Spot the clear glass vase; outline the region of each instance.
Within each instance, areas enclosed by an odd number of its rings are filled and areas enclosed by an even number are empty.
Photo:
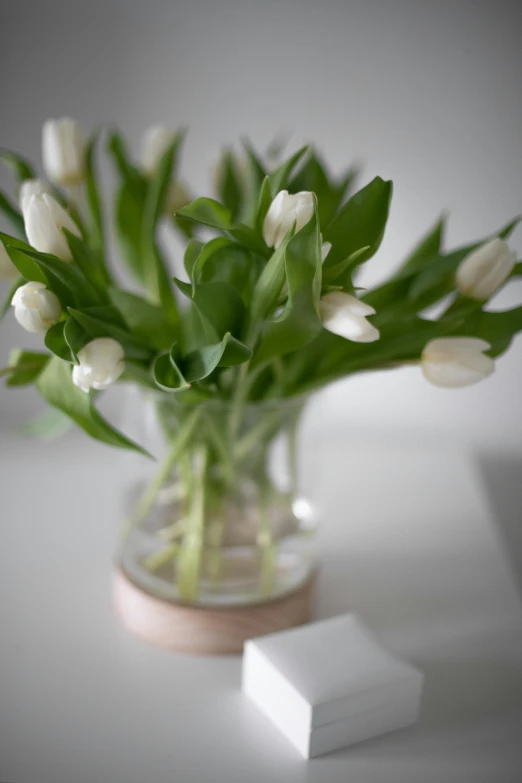
[[[216,607],[249,605],[288,594],[306,583],[314,570],[317,510],[311,498],[303,492],[304,481],[298,467],[298,430],[307,399],[270,400],[239,405],[215,400],[186,404],[181,395],[135,392],[127,406],[127,431],[158,458],[157,462],[134,456],[124,500],[125,525],[117,563],[131,583],[156,597],[170,601]]]

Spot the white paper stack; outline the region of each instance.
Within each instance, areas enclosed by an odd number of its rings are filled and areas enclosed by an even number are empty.
[[[355,615],[349,614],[248,641],[245,645],[243,664],[243,690],[307,759],[390,731],[408,726],[417,720],[423,684],[423,674],[382,647]]]

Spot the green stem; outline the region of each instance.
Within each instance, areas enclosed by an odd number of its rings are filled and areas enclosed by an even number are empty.
[[[143,564],[149,572],[155,572],[171,561],[174,562],[179,549],[179,544],[175,543],[166,548],[145,558]]]
[[[276,559],[276,546],[274,542],[269,515],[270,482],[266,473],[263,477],[261,485],[260,508],[260,517],[259,528],[257,538],[257,544],[261,551],[260,582],[260,594],[265,597],[271,594],[273,589]]]
[[[199,445],[194,453],[194,459],[191,504],[189,522],[189,530],[183,539],[178,558],[178,588],[181,595],[188,600],[193,601],[197,599],[201,569],[204,543],[205,517],[206,477],[208,455],[207,446]]]
[[[268,414],[241,439],[237,441],[234,447],[234,459],[239,462],[243,460],[255,446],[266,441],[267,437],[275,434],[278,430],[280,425],[282,412],[279,410],[275,410]]]
[[[124,523],[120,536],[124,540],[134,528],[143,521],[149,512],[155,501],[159,491],[166,480],[175,463],[179,458],[186,446],[197,424],[200,415],[200,411],[196,409],[187,419],[181,427],[176,438],[167,454],[161,463],[157,472],[143,494],[134,513],[129,520]]]

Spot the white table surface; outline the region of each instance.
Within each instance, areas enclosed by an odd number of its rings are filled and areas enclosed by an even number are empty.
[[[0,547],[0,782],[5,783],[249,783],[265,781],[344,783],[483,781],[522,781],[522,609],[474,464],[464,452],[378,441],[362,443],[343,437],[323,454],[321,493],[324,503],[321,570],[318,595],[319,618],[356,609],[381,640],[410,659],[426,673],[426,686],[420,723],[414,728],[391,734],[306,763],[269,722],[240,693],[240,658],[200,658],[166,654],[127,635],[114,621],[110,603],[111,557],[116,533],[122,469],[121,453],[77,437],[50,444],[3,439],[0,457],[1,508]]]

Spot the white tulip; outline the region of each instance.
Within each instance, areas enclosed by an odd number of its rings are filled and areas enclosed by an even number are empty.
[[[145,132],[142,138],[141,149],[141,162],[143,171],[149,176],[154,174],[164,154],[169,146],[173,141],[175,137],[175,133],[166,127],[161,125],[156,125],[148,128]]]
[[[45,194],[43,195],[33,195],[27,200],[22,205],[26,234],[29,242],[37,251],[52,254],[67,262],[72,261],[72,255],[65,236],[62,229],[65,228],[75,235],[80,236],[79,229],[66,211],[52,196]]]
[[[12,299],[11,303],[14,308],[14,315],[19,324],[30,333],[43,333],[59,321],[62,310],[59,300],[54,293],[46,288],[45,284],[33,281],[20,286],[16,291]]]
[[[331,332],[351,341],[365,343],[378,340],[380,335],[378,330],[366,320],[366,316],[375,314],[375,309],[355,297],[340,291],[334,291],[324,295],[320,300],[319,307],[320,315],[324,328]]]
[[[78,352],[79,365],[74,366],[72,376],[73,383],[87,393],[92,388],[99,390],[105,389],[117,380],[125,370],[124,360],[124,350],[120,343],[108,337],[94,339]]]
[[[431,340],[425,347],[422,354],[421,363],[423,373],[427,380],[437,386],[451,388],[463,387],[477,382],[491,374],[494,370],[495,365],[492,358],[483,354],[492,347],[484,340],[471,337],[448,337]]]
[[[0,240],[0,280],[4,280],[15,279],[19,274],[16,268],[12,262],[4,246]]]
[[[461,293],[469,297],[480,301],[485,300],[508,278],[516,262],[516,254],[510,250],[506,242],[499,238],[494,238],[469,254],[461,263],[457,270],[456,277],[457,287]]]
[[[294,223],[296,233],[311,219],[314,209],[313,192],[303,191],[296,194],[290,194],[285,190],[279,192],[271,203],[264,221],[263,230],[263,237],[268,247],[278,248],[285,236]]]
[[[54,183],[65,186],[72,186],[77,185],[83,181],[85,174],[85,140],[82,130],[76,121],[68,118],[64,118],[56,120],[49,120],[44,124],[42,139],[43,165],[49,179]]]
[[[26,210],[31,197],[35,195],[51,195],[51,191],[48,185],[44,180],[38,179],[29,179],[22,182],[19,194],[19,202],[23,213]]]

